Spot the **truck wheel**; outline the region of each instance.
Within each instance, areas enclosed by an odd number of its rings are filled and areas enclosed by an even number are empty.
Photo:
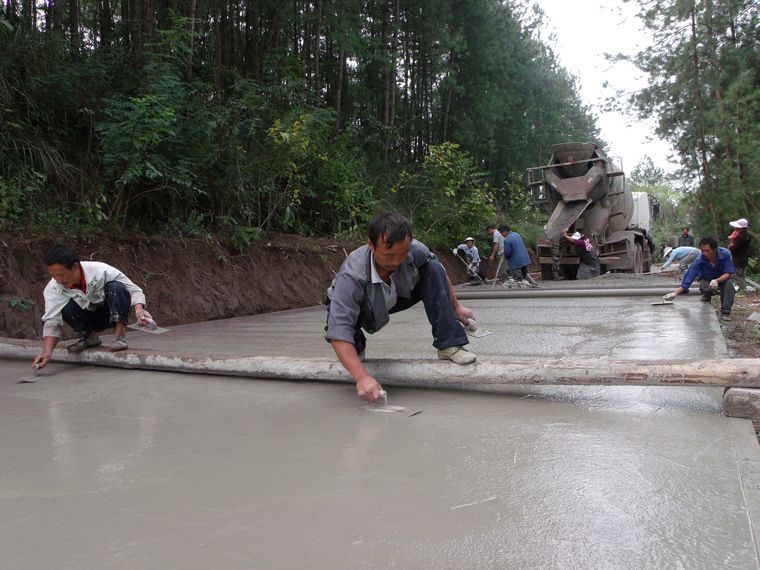
[[[633,273],[639,274],[644,272],[644,255],[642,245],[636,242],[634,252],[633,269]]]

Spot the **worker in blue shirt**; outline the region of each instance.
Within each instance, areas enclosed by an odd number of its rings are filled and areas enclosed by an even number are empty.
[[[698,244],[701,253],[690,267],[684,276],[680,285],[672,292],[663,296],[664,300],[673,300],[677,296],[684,293],[688,293],[690,286],[696,278],[700,276],[700,283],[699,287],[702,301],[709,302],[714,294],[719,292],[721,301],[721,315],[727,319],[729,317],[734,300],[735,292],[732,278],[735,271],[731,253],[727,248],[719,247],[716,239],[712,237],[703,237]]]
[[[501,225],[498,229],[503,238],[503,254],[509,276],[516,281],[524,281],[525,283],[535,287],[537,284],[528,271],[530,262],[529,254],[522,237],[519,233],[512,231],[508,225]]]
[[[690,266],[697,258],[701,252],[698,248],[687,246],[681,246],[669,251],[669,256],[661,268],[661,272],[665,270],[675,261],[679,261],[679,267],[682,272],[687,270]]]

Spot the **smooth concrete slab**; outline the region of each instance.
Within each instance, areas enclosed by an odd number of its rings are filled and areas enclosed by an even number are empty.
[[[701,303],[696,295],[679,299],[674,305],[653,306],[651,298],[629,297],[562,299],[519,299],[469,300],[465,304],[475,311],[478,325],[496,334],[471,340],[470,348],[482,359],[498,359],[512,356],[529,357],[602,357],[637,360],[687,360],[727,356],[728,352],[714,311],[708,303]],[[228,356],[276,356],[304,358],[334,357],[331,347],[323,339],[326,316],[325,306],[173,327],[169,333],[158,335],[133,331],[128,332],[129,347],[197,355]],[[436,358],[430,328],[421,303],[411,309],[392,315],[390,324],[374,335],[368,335],[367,358]]]
[[[719,391],[699,389],[615,387],[516,390],[507,396],[407,390],[391,392],[390,402],[407,408],[410,414],[380,414],[362,410],[351,386],[256,381],[56,364],[37,384],[16,384],[30,370],[24,362],[4,361],[0,375],[0,569],[66,569],[439,568],[758,568],[757,525],[760,456],[749,422],[722,417]]]

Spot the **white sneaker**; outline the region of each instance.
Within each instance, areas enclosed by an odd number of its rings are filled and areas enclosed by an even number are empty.
[[[438,350],[438,358],[442,360],[450,360],[461,365],[470,364],[476,361],[476,355],[473,353],[468,351],[462,345],[457,347],[452,347]]]

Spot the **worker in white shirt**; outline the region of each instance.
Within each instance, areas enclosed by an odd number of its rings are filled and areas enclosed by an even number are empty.
[[[51,278],[44,291],[45,311],[43,318],[43,350],[33,361],[33,367],[44,369],[62,335],[62,326],[64,322],[71,326],[78,337],[77,341],[67,346],[69,353],[77,354],[88,348],[100,346],[101,341],[97,333],[112,326],[115,330],[115,338],[110,346],[110,351],[120,351],[129,348],[125,336],[125,329],[130,311],[134,306],[138,324],[153,324],[152,316],[145,310],[146,299],[143,291],[119,270],[104,263],[92,261],[81,261],[73,249],[65,246],[56,246],[45,254],[44,261]]]

